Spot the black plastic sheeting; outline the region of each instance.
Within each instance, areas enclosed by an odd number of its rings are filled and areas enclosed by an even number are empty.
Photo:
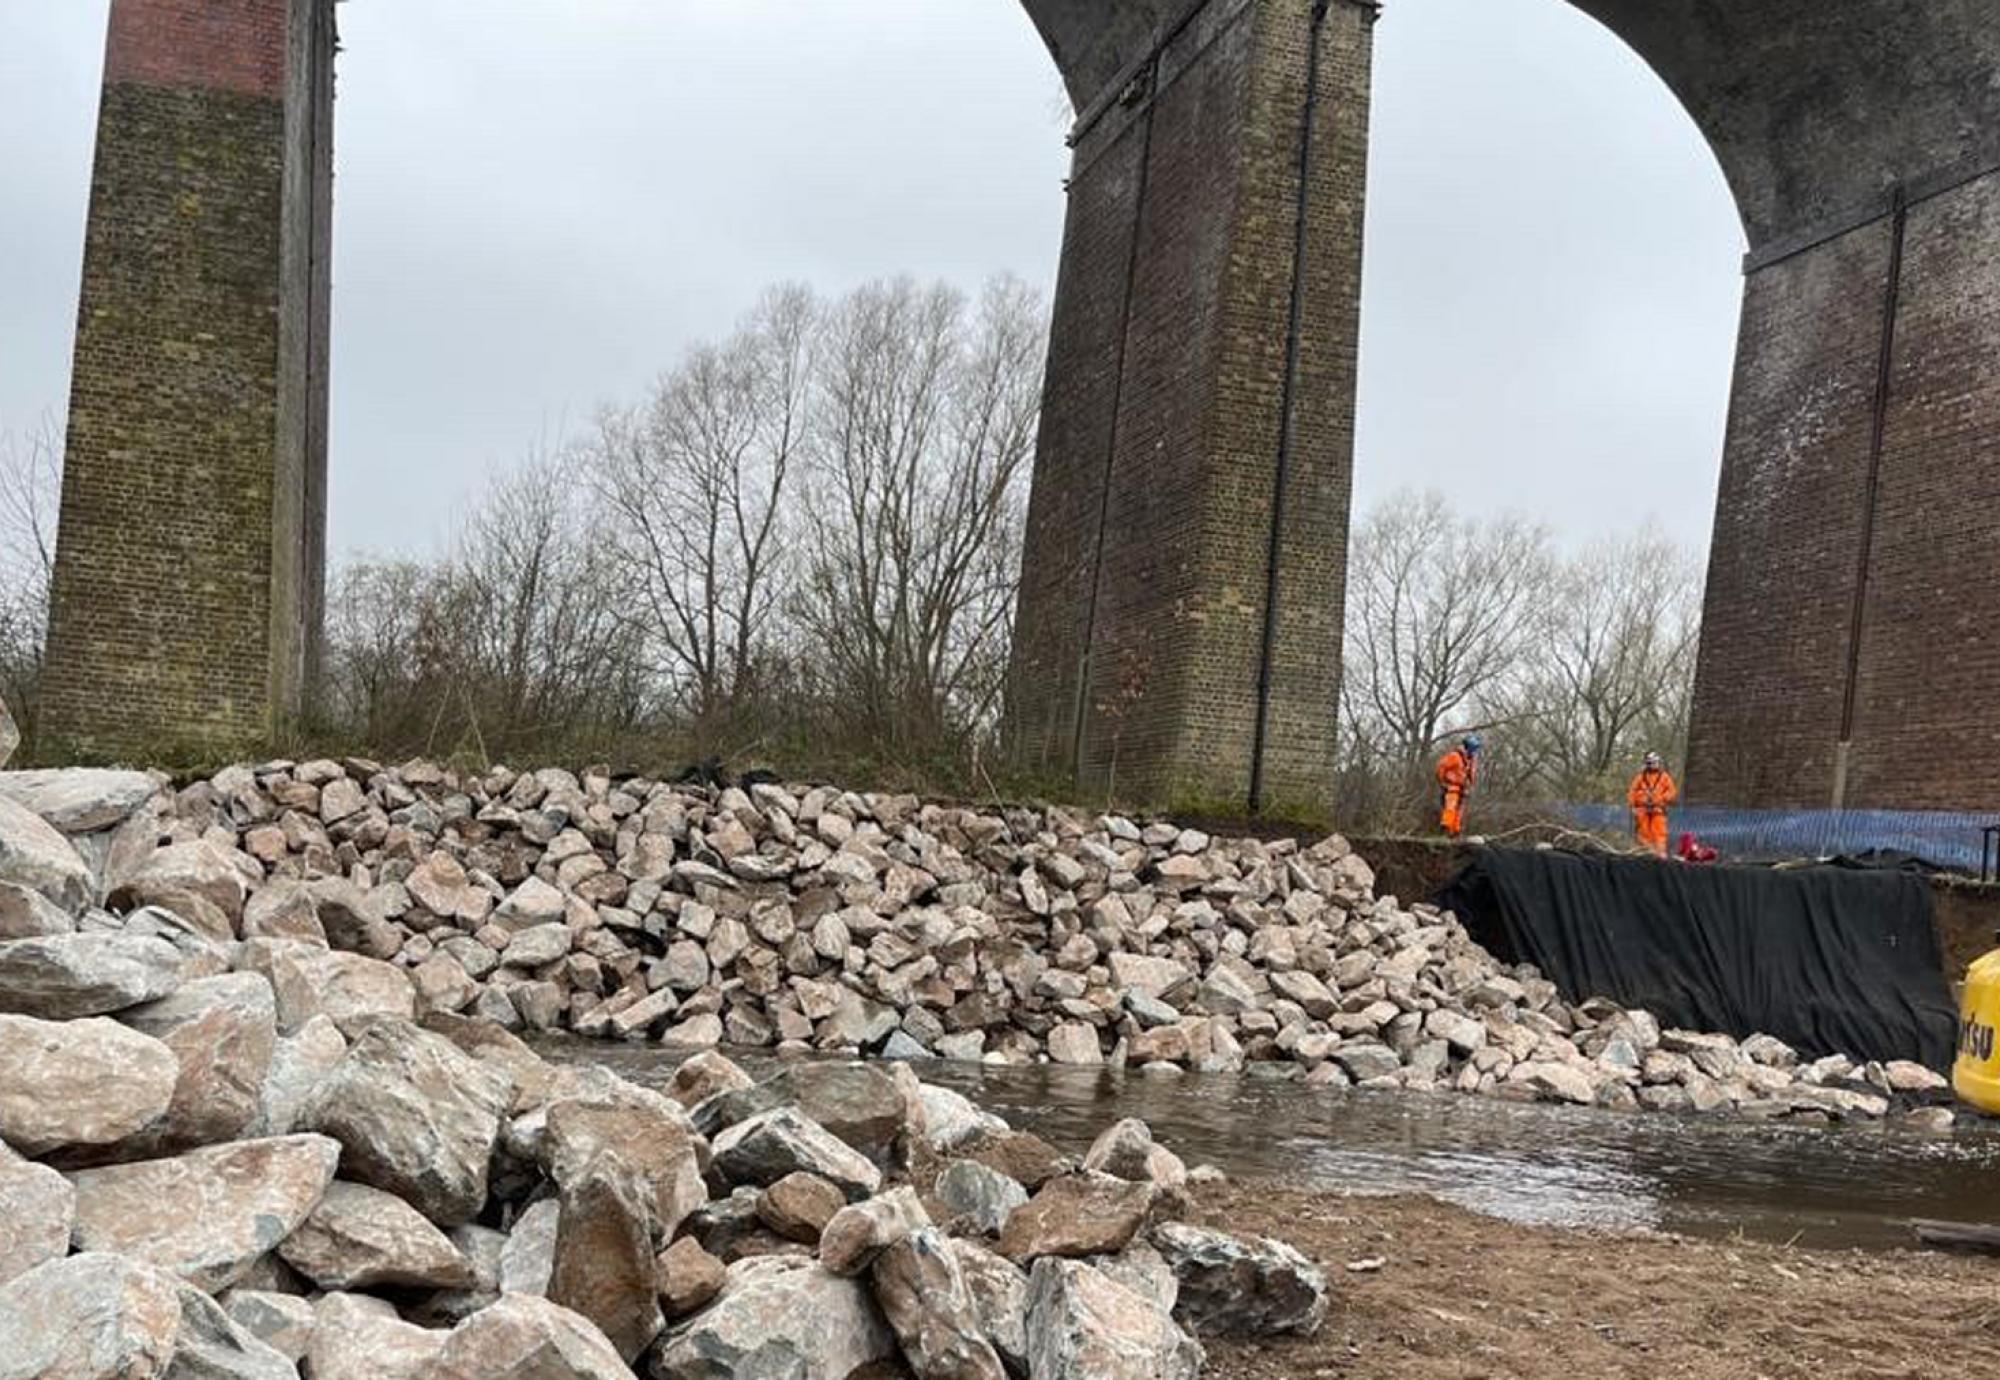
[[[1504,962],[1532,962],[1574,1003],[1598,996],[1651,1012],[1665,1028],[1777,1036],[1810,1058],[1839,1052],[1863,1060],[1911,1059],[1944,1073],[1954,1056],[1956,1023],[1926,882],[1905,872],[1819,867],[1790,870],[1704,866],[1579,855],[1547,850],[1485,849],[1439,896],[1479,942]]]

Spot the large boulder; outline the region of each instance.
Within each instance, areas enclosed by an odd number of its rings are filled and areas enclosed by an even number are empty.
[[[1029,1196],[1019,1183],[989,1166],[970,1160],[956,1160],[949,1165],[936,1181],[934,1197],[954,1221],[980,1235],[997,1235],[1014,1210],[1028,1202]]]
[[[0,1015],[0,1139],[30,1154],[41,1155],[68,1147],[110,1147],[126,1140],[163,1117],[171,1103],[180,1066],[172,1051],[158,1041],[103,1017],[54,1023],[21,1016]]]
[[[302,1296],[237,1287],[218,1298],[230,1318],[242,1329],[293,1362],[303,1360],[310,1346],[315,1324],[315,1310],[312,1302]]]
[[[640,1182],[613,1162],[599,1158],[571,1176],[563,1187],[547,1299],[589,1319],[627,1362],[636,1358],[658,1336],[665,1323],[659,1300],[649,1195],[642,1195]]]
[[[311,890],[303,882],[281,878],[271,880],[251,894],[246,900],[240,928],[241,937],[247,940],[261,938],[301,942],[320,948],[328,947],[328,937],[319,917],[319,907]]]
[[[112,1013],[167,996],[179,985],[183,958],[174,945],[158,937],[107,933],[78,933],[0,942],[0,1011],[54,1020],[69,1020]]]
[[[327,951],[324,946],[296,939],[259,938],[243,943],[237,967],[263,974],[271,983],[276,997],[278,1028],[282,1034],[294,1034],[316,1016],[327,1016],[346,1032],[373,1016],[388,1016],[408,1020],[415,1015],[415,989],[406,970],[359,954]]]
[[[122,910],[152,905],[175,911],[204,911],[211,908],[227,921],[228,931],[214,937],[227,940],[240,924],[245,899],[249,891],[249,875],[237,859],[243,855],[222,848],[204,838],[157,849],[114,889],[110,900]]]
[[[656,1261],[658,1289],[662,1307],[668,1318],[677,1320],[691,1315],[707,1305],[720,1293],[727,1281],[727,1267],[712,1255],[693,1236],[683,1236],[659,1255]]]
[[[1028,1278],[1025,1272],[1002,1257],[970,1241],[954,1239],[949,1242],[979,1317],[983,1334],[1013,1375],[1027,1373],[1027,1336],[1026,1327]]]
[[[844,1380],[897,1355],[898,1342],[863,1283],[834,1275],[807,1261],[789,1257],[763,1257],[738,1262],[729,1268],[727,1285],[717,1302],[663,1339],[652,1367],[655,1380]]]
[[[394,1195],[360,1184],[336,1180],[300,1226],[277,1247],[286,1263],[320,1288],[333,1291],[397,1288],[456,1289],[472,1287],[475,1277],[471,1265],[447,1237],[423,1215]]]
[[[530,1205],[516,1220],[501,1251],[499,1284],[503,1293],[521,1293],[545,1296],[552,1276],[555,1246],[560,1219],[560,1201],[549,1197]]]
[[[820,1235],[818,1254],[822,1267],[839,1276],[853,1276],[867,1269],[882,1252],[909,1235],[930,1225],[930,1219],[914,1189],[904,1186],[841,1209],[827,1223]]]
[[[333,1178],[340,1148],[324,1136],[300,1135],[206,1147],[172,1158],[80,1171],[72,1176],[77,1198],[74,1243],[80,1251],[110,1251],[158,1266],[211,1293],[230,1286],[298,1227],[319,1203]]]
[[[558,1102],[547,1109],[543,1159],[557,1185],[568,1186],[594,1165],[610,1161],[641,1191],[655,1237],[670,1240],[682,1222],[708,1198],[702,1171],[703,1145],[683,1117],[662,1114],[666,1108],[647,1102],[612,1104],[578,1099]]]
[[[95,833],[121,824],[162,789],[162,779],[144,772],[112,769],[67,768],[58,769],[0,772],[0,800],[7,800],[36,814],[63,835]]]
[[[168,1046],[178,1061],[179,1075],[167,1115],[141,1138],[144,1144],[163,1153],[228,1140],[242,1133],[257,1116],[276,1043],[275,1004],[270,983],[257,973],[233,973],[188,982],[168,997],[125,1011],[120,1021]]]
[[[0,941],[73,933],[76,927],[74,917],[40,892],[17,882],[0,881]]]
[[[0,1380],[164,1380],[177,1345],[182,1319],[180,1296],[173,1278],[144,1263],[110,1254],[87,1252],[43,1265],[0,1288]]]
[[[342,1168],[347,1177],[400,1196],[442,1226],[471,1222],[485,1207],[490,1159],[512,1096],[512,1081],[493,1065],[468,1057],[449,1041],[402,1020],[377,1018],[364,1023],[338,1066],[322,1081],[317,1099],[304,1117],[305,1124],[337,1140],[343,1148]]]
[[[427,1380],[635,1380],[633,1373],[603,1336],[585,1317],[546,1300],[526,1295],[508,1295],[465,1321],[448,1337]]]
[[[1084,1170],[1136,1182],[1149,1182],[1165,1187],[1176,1187],[1185,1183],[1187,1176],[1185,1165],[1175,1154],[1156,1143],[1146,1122],[1133,1118],[1126,1118],[1109,1127],[1097,1138],[1083,1160]]]
[[[1000,1235],[999,1252],[1024,1266],[1043,1256],[1081,1257],[1114,1254],[1124,1249],[1145,1223],[1154,1198],[1150,1184],[1132,1183],[1103,1176],[1079,1174],[1052,1179],[1027,1204],[1011,1212]]]
[[[401,1321],[392,1305],[371,1297],[335,1292],[317,1301],[311,1342],[306,1355],[305,1373],[315,1380],[431,1380],[448,1333],[420,1328]]]
[[[259,1098],[258,1110],[245,1134],[260,1137],[290,1134],[299,1129],[304,1115],[317,1096],[321,1084],[346,1055],[347,1042],[330,1018],[320,1015],[305,1023],[295,1034],[277,1039]]]
[[[910,1234],[883,1252],[873,1263],[871,1275],[875,1299],[900,1342],[906,1362],[919,1380],[1007,1380],[1001,1360],[988,1340],[977,1303],[947,1238],[933,1227]]]
[[[75,1192],[66,1179],[52,1168],[13,1158],[0,1147],[0,1224],[0,1286],[68,1253],[75,1215]]]
[[[941,1153],[951,1153],[979,1135],[1007,1132],[1007,1124],[1002,1118],[978,1108],[970,1099],[952,1090],[923,1083],[919,1093],[925,1120],[925,1136],[931,1148]]]
[[[1265,1238],[1244,1240],[1216,1231],[1175,1223],[1162,1223],[1153,1232],[1154,1243],[1174,1273],[1179,1288],[1173,1315],[1197,1334],[1265,1336],[1286,1333],[1312,1335],[1323,1322],[1329,1304],[1325,1275],[1289,1245]]]
[[[0,799],[0,881],[14,882],[39,893],[69,913],[76,913],[96,899],[96,884],[89,867],[61,833],[35,813],[10,800]]]
[[[1197,1380],[1205,1358],[1200,1345],[1145,1296],[1119,1284],[1099,1270],[1078,1261],[1049,1257],[1037,1261],[1030,1275],[1027,1316],[1028,1372],[1036,1380]]]
[[[809,1172],[836,1184],[852,1199],[872,1194],[881,1186],[881,1173],[872,1161],[794,1108],[780,1107],[727,1128],[713,1142],[714,1166],[727,1182],[765,1187],[793,1172]]]
[[[164,1380],[297,1380],[297,1370],[291,1360],[238,1324],[215,1298],[183,1282],[177,1287],[181,1316],[174,1355]]]

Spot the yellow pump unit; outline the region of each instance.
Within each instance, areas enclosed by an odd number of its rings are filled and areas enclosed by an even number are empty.
[[[1962,1100],[1990,1114],[2000,1115],[2000,1027],[2000,948],[1976,960],[1968,970],[1961,1005],[1957,1055],[1953,1075],[1953,1087]]]

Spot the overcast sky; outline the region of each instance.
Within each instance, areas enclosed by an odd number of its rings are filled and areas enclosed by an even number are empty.
[[[974,285],[1001,270],[1052,287],[1067,165],[1058,83],[1028,21],[1012,0],[351,0],[342,7],[332,457],[332,547],[422,554],[442,543],[490,468],[576,433],[601,401],[632,396],[691,340],[723,331],[768,282],[801,278],[829,292],[898,272]],[[1391,0],[1379,30],[1356,490],[1363,504],[1405,483],[1443,488],[1469,507],[1532,513],[1573,541],[1652,520],[1693,544],[1708,540],[1739,291],[1742,236],[1722,179],[1695,130],[1658,81],[1610,35],[1558,0]],[[0,0],[0,428],[24,429],[65,400],[107,0]]]

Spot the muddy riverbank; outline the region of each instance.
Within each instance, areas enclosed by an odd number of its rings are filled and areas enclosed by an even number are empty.
[[[1695,1241],[1663,1235],[1521,1226],[1419,1198],[1363,1199],[1253,1185],[1204,1192],[1201,1211],[1243,1233],[1279,1233],[1325,1267],[1336,1291],[1328,1323],[1315,1339],[1286,1343],[1211,1344],[1209,1375],[1220,1380],[1302,1380],[1306,1377],[1405,1380],[1921,1380],[1989,1374],[2000,1337],[2000,1262],[1895,1251],[1814,1250],[1753,1241]],[[1349,1264],[1381,1263],[1357,1274]]]

